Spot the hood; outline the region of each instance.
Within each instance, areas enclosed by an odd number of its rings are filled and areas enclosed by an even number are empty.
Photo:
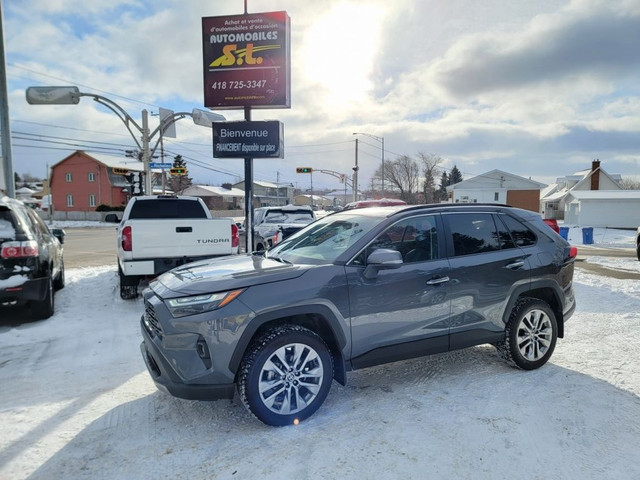
[[[302,266],[288,264],[258,255],[244,254],[204,260],[187,264],[165,273],[149,284],[154,292],[162,298],[172,298],[182,296],[223,291],[296,278],[303,274],[307,269]]]

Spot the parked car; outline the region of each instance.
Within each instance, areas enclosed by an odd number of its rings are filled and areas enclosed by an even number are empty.
[[[354,209],[359,208],[363,208],[387,206],[408,205],[405,201],[397,199],[392,199],[382,198],[384,199],[368,200],[364,200],[348,203],[344,206],[344,210]]]
[[[262,207],[255,209],[253,220],[254,250],[262,250],[270,247],[278,242],[303,228],[316,219],[315,211],[311,206],[307,206],[285,205],[287,206],[278,206]]]
[[[53,315],[55,306],[54,291],[64,287],[65,281],[63,255],[64,231],[60,229],[49,229],[33,209],[19,201],[8,197],[1,197],[0,205],[0,307],[23,305],[28,304],[32,317],[36,319],[45,319]]]
[[[560,233],[560,229],[556,219],[544,219],[543,221],[557,233],[559,234]]]
[[[246,408],[265,424],[277,426],[294,424],[311,416],[325,400],[333,379],[345,385],[350,370],[487,343],[492,344],[509,363],[524,370],[538,369],[548,361],[576,305],[572,285],[576,248],[550,230],[536,213],[499,205],[442,205],[366,208],[341,211],[320,219],[263,253],[192,263],[159,276],[143,293],[145,310],[141,320],[143,358],[158,388],[178,397],[203,400],[233,397],[235,388]]]

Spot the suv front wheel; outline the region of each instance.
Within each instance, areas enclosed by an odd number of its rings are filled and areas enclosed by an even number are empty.
[[[295,424],[309,417],[321,406],[329,391],[333,376],[333,363],[331,355],[326,345],[318,335],[308,329],[295,325],[284,325],[267,331],[250,346],[241,364],[238,379],[238,392],[243,403],[250,412],[267,425],[280,426]]]
[[[525,298],[518,301],[511,314],[505,330],[505,339],[497,345],[498,351],[509,363],[526,370],[532,370],[540,367],[546,363],[551,356],[556,345],[558,327],[554,313],[546,302],[533,298]]]

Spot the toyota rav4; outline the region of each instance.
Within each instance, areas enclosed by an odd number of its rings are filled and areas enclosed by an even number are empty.
[[[145,311],[141,319],[143,357],[157,387],[177,397],[206,400],[233,397],[235,390],[248,410],[266,424],[280,426],[295,423],[311,416],[322,404],[334,379],[344,385],[350,370],[478,345],[491,343],[511,365],[527,370],[539,368],[549,360],[575,306],[572,282],[576,249],[544,224],[538,213],[496,205],[425,205],[346,210],[323,217],[267,251],[237,257],[208,260],[185,265],[159,276],[144,292]]]

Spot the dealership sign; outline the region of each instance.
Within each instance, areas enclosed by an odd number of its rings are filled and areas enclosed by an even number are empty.
[[[213,122],[213,157],[218,158],[283,158],[284,149],[283,144],[283,124],[278,121],[239,121],[235,122]]]
[[[203,46],[204,106],[214,109],[225,109],[251,107],[258,108],[290,108],[290,19],[285,11],[202,18]]]

